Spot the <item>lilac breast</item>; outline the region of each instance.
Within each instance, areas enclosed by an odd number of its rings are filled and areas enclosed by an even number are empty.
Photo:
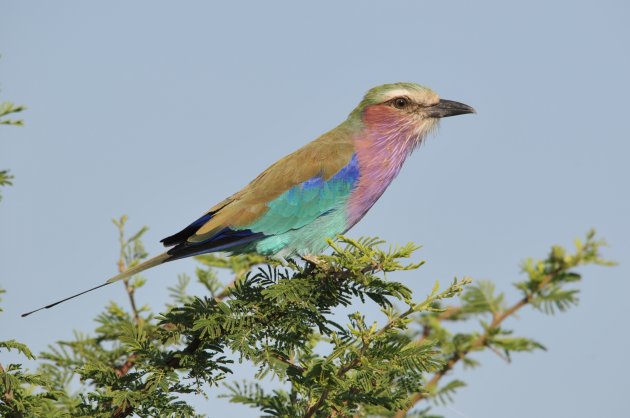
[[[348,229],[359,221],[381,196],[399,172],[405,160],[414,147],[413,142],[403,136],[396,135],[392,136],[361,135],[354,138],[356,154],[359,164],[360,175],[359,180],[348,201],[347,211],[348,219]]]

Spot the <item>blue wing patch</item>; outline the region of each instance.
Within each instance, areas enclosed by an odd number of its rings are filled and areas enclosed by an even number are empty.
[[[268,209],[262,217],[252,224],[240,229],[227,227],[205,241],[191,243],[186,240],[194,234],[220,210],[207,213],[176,234],[166,238],[161,241],[165,246],[175,246],[167,252],[173,257],[169,260],[218,251],[229,251],[269,237],[300,229],[320,217],[330,213],[344,204],[358,181],[359,175],[359,166],[356,154],[354,154],[348,164],[326,181],[321,175],[313,177],[293,187],[282,194],[268,204]]]
[[[354,154],[349,163],[333,176],[327,180],[320,176],[313,177],[293,187],[272,201],[268,205],[269,209],[261,218],[245,228],[254,232],[261,232],[267,236],[281,234],[290,230],[298,229],[312,222],[319,217],[336,209],[345,202],[356,185],[360,173],[357,155]]]

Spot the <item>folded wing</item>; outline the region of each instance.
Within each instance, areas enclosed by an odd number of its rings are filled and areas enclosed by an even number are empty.
[[[270,167],[239,192],[212,208],[205,214],[178,233],[161,240],[165,246],[174,246],[168,252],[170,260],[200,254],[219,251],[237,252],[261,239],[301,228],[319,217],[337,209],[347,198],[359,178],[359,168],[352,144],[324,136],[282,159]]]

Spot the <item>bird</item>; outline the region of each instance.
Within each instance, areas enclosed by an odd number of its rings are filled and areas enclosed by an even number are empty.
[[[98,286],[22,315],[26,316],[43,309],[47,309],[73,298],[167,262],[213,252],[226,252],[230,254],[256,253],[265,256],[282,257],[308,257],[323,252],[328,245],[328,240],[346,232],[364,217],[399,173],[407,157],[422,144],[428,134],[436,130],[441,118],[477,112],[471,106],[455,101],[442,99],[430,88],[416,83],[400,82],[377,86],[369,90],[358,104],[341,124],[271,165],[242,189],[214,206],[180,231],[161,240],[168,250],[107,280]]]

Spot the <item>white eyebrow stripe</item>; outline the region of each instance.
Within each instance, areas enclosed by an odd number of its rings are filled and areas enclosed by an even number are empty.
[[[405,96],[413,96],[413,94],[409,91],[405,89],[398,89],[400,90],[396,90],[388,91],[383,97],[385,102],[386,101],[390,100],[396,97]]]
[[[413,101],[417,103],[422,103],[428,99],[420,92],[415,91],[406,89],[398,89],[394,90],[388,92],[383,95],[382,102],[386,102],[397,97],[405,96],[410,98]]]

